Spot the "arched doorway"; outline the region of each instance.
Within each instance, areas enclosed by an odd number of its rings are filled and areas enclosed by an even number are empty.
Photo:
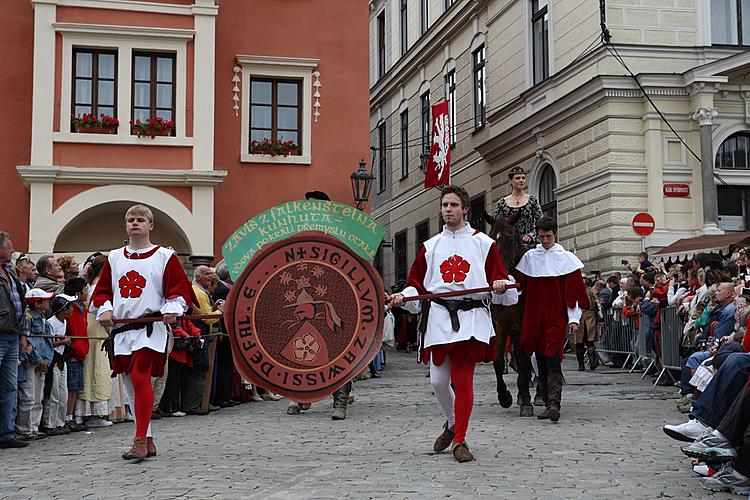
[[[54,245],[54,254],[60,254],[87,255],[94,251],[105,251],[122,246],[125,242],[126,236],[124,229],[124,215],[128,208],[136,203],[125,201],[113,201],[90,208],[75,216],[63,229],[59,234]],[[152,242],[164,246],[172,247],[183,262],[191,253],[191,247],[185,234],[171,217],[160,210],[151,206],[155,220],[155,225],[151,238]]]
[[[750,212],[750,190],[747,186],[729,185],[717,185],[718,209],[718,222],[719,228],[725,231],[745,231],[748,227],[747,219]],[[750,132],[739,132],[730,136],[718,147],[715,159],[715,169],[720,170],[747,171],[750,176]]]
[[[539,191],[538,198],[544,215],[557,219],[557,203],[555,191],[557,186],[555,173],[552,165],[548,164],[542,165],[539,184]]]

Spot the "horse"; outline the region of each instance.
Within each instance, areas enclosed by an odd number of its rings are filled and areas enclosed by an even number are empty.
[[[530,397],[529,386],[531,375],[531,359],[522,349],[522,321],[524,312],[523,295],[521,295],[517,304],[510,306],[492,304],[491,309],[492,317],[496,332],[496,359],[493,364],[497,382],[497,393],[498,401],[503,408],[510,408],[513,403],[513,398],[503,379],[505,371],[505,350],[508,338],[510,338],[518,370],[517,384],[518,388],[518,400],[521,407],[521,416],[533,416],[533,408]],[[507,272],[512,275],[524,252],[522,236],[516,228],[519,213],[507,218],[501,214],[494,218],[485,212],[485,220],[491,224],[489,235],[495,241]]]

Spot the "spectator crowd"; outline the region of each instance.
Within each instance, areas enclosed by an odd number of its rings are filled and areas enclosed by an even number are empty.
[[[750,492],[750,336],[745,335],[750,317],[750,249],[738,248],[725,258],[717,254],[700,253],[682,264],[652,263],[645,251],[639,255],[637,263],[622,262],[628,273],[614,273],[606,278],[596,275],[590,280],[591,292],[597,303],[596,312],[599,332],[604,336],[599,346],[610,345],[629,327],[633,344],[640,335],[646,352],[636,352],[627,360],[625,354],[609,352],[603,346],[597,355],[607,364],[641,363],[660,385],[678,385],[677,410],[688,415],[687,422],[664,426],[664,432],[672,438],[691,443],[680,448],[690,458],[694,473],[705,476],[700,485],[706,490],[723,491],[746,495]],[[680,359],[680,366],[664,365],[664,359]],[[682,333],[678,336],[661,336],[668,330]],[[585,369],[579,357],[580,369]]]
[[[123,381],[120,375],[113,377],[107,352],[102,347],[109,333],[88,311],[88,300],[97,283],[107,257],[98,252],[91,255],[80,265],[73,256],[43,255],[34,260],[23,253],[14,251],[10,234],[0,231],[0,419],[0,448],[23,447],[34,441],[58,435],[133,421],[132,411],[124,401]],[[152,419],[201,415],[247,402],[281,399],[276,395],[255,387],[241,377],[234,366],[230,342],[222,319],[181,320],[171,327],[174,341],[163,377],[152,377],[155,396]],[[225,263],[220,263],[215,269],[204,266],[195,267],[192,288],[199,303],[191,310],[194,315],[219,314],[232,285]]]

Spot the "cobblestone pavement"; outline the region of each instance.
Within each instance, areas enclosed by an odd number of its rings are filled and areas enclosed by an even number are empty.
[[[330,421],[331,402],[318,403],[302,416],[286,416],[286,401],[247,404],[219,411],[207,417],[192,416],[155,421],[154,430],[160,455],[141,463],[126,463],[118,456],[132,439],[133,424],[121,424],[87,433],[48,438],[21,450],[2,450],[1,498],[98,498],[102,497],[167,498],[421,498],[490,496],[497,498],[672,498],[707,497],[675,442],[662,433],[662,424],[685,421],[672,402],[674,388],[653,388],[639,377],[601,366],[596,372],[579,373],[570,359],[565,364],[568,385],[564,388],[562,418],[558,424],[518,417],[518,407],[500,409],[494,391],[494,375],[490,364],[477,367],[475,407],[467,439],[477,461],[457,465],[449,452],[434,454],[431,447],[443,421],[429,384],[426,367],[416,365],[411,354],[389,352],[387,369],[380,378],[356,383],[356,400],[344,422]],[[732,498],[727,494],[716,494],[713,498]]]

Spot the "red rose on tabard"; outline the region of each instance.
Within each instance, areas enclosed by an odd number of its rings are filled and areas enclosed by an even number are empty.
[[[126,298],[136,298],[140,297],[147,283],[146,279],[135,270],[132,270],[128,272],[118,280],[118,284],[120,291],[121,297]]]
[[[470,269],[470,263],[458,255],[454,255],[441,263],[440,270],[443,279],[445,283],[460,283],[465,280]]]

